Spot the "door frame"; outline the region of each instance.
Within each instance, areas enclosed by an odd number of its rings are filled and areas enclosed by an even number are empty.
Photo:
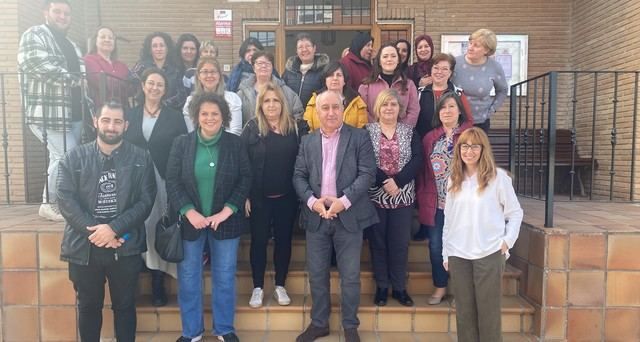
[[[374,41],[374,47],[377,51],[381,43],[381,32],[387,30],[407,30],[410,43],[414,41],[414,29],[415,25],[414,20],[377,20],[377,0],[371,0],[371,8],[370,12],[372,16],[371,24],[359,25],[346,24],[348,25],[319,24],[307,25],[293,25],[287,26],[283,18],[286,18],[284,0],[279,0],[279,18],[274,21],[243,21],[243,41],[248,37],[250,31],[274,31],[276,36],[274,57],[276,62],[274,66],[278,71],[283,71],[288,56],[286,56],[286,31],[327,31],[331,30],[336,31],[370,31]],[[413,61],[413,52],[409,59]]]

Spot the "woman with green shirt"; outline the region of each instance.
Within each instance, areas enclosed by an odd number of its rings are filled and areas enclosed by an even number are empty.
[[[240,236],[248,231],[249,226],[242,210],[251,185],[251,172],[247,153],[239,137],[225,131],[223,127],[228,127],[230,119],[230,110],[223,97],[212,93],[202,93],[192,99],[189,110],[196,128],[193,132],[176,138],[170,152],[167,170],[167,192],[172,210],[179,211],[185,223],[182,230],[184,250],[184,260],[178,264],[179,301],[182,324],[182,335],[177,341],[200,341],[204,332],[202,299],[203,295],[202,280],[202,254],[206,240],[210,246],[212,287],[211,305],[215,319],[213,333],[224,341],[238,341],[233,324],[236,304],[235,276],[237,263],[237,252]]]

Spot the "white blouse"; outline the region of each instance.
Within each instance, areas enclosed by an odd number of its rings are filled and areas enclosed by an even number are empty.
[[[478,193],[478,184],[476,176],[466,177],[461,186],[461,190],[454,194],[450,190],[447,194],[444,212],[445,220],[443,231],[443,261],[448,262],[449,255],[471,260],[483,258],[501,249],[502,241],[506,242],[508,247],[512,248],[518,237],[523,217],[523,213],[513,187],[512,182],[506,171],[498,168],[496,176],[487,186],[483,192]]]
[[[241,133],[243,128],[242,125],[242,102],[240,98],[236,93],[225,91],[224,97],[229,107],[231,116],[229,126],[226,130],[228,132],[239,136]],[[194,129],[194,125],[189,113],[189,106],[193,96],[191,94],[186,100],[185,104],[183,108],[183,113],[186,126],[187,126],[188,132],[192,132]]]

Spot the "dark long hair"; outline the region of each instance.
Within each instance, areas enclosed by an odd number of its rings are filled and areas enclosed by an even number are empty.
[[[382,73],[382,68],[380,64],[380,59],[383,49],[389,47],[393,48],[396,52],[398,56],[398,65],[397,65],[393,75],[393,82],[399,78],[401,79],[401,88],[403,93],[408,90],[407,85],[407,78],[402,69],[400,62],[400,57],[394,42],[387,42],[380,47],[376,55],[374,62],[372,66],[372,71],[368,77],[363,80],[363,84],[371,84],[376,82]]]
[[[249,37],[243,41],[239,49],[239,53],[238,53],[241,60],[243,60],[245,54],[249,47],[249,46],[253,45],[258,50],[264,50],[264,47],[258,39],[254,37]]]
[[[197,66],[199,57],[200,47],[200,43],[196,36],[190,33],[184,33],[179,36],[176,43],[175,55],[176,55],[175,59],[179,64],[181,68],[184,68],[184,63],[182,60],[181,50],[184,43],[189,41],[194,42],[196,49],[196,53],[195,58],[193,64],[189,67],[193,67]]]
[[[397,47],[398,43],[405,43],[407,46],[407,57],[406,61],[400,61],[400,65],[403,72],[406,72],[409,66],[409,60],[411,59],[412,47],[411,43],[408,40],[404,39],[399,39],[393,44]]]
[[[458,119],[458,125],[460,125],[466,121],[467,115],[466,111],[463,104],[460,96],[454,91],[447,91],[439,99],[435,109],[435,112],[432,119],[432,127],[439,127],[443,125],[439,117],[440,110],[443,108],[445,101],[449,99],[449,98],[453,98],[457,105],[460,112]]]
[[[341,70],[343,74],[344,78],[345,84],[342,91],[344,98],[344,104],[345,108],[355,97],[360,95],[352,89],[348,84],[349,80],[349,75],[347,70],[341,62],[337,61],[332,61],[326,67],[322,75],[323,87],[317,91],[317,95],[327,90],[326,83],[327,78],[331,77],[337,70]]]

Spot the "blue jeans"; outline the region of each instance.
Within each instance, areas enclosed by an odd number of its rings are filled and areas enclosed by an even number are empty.
[[[237,266],[237,252],[240,238],[220,240],[213,239],[212,230],[204,229],[197,240],[191,241],[183,240],[184,252],[184,260],[177,265],[179,286],[178,295],[182,325],[182,335],[186,337],[196,337],[204,333],[203,308],[203,282],[202,275],[203,271],[202,256],[205,242],[208,238],[210,249],[212,288],[211,304],[215,320],[213,326],[215,335],[221,336],[235,331],[234,326],[234,321],[236,302],[236,294],[235,277]]]
[[[442,288],[447,287],[448,281],[448,274],[443,265],[442,249],[443,241],[442,241],[444,221],[444,211],[437,208],[435,218],[435,226],[427,229],[428,234],[430,257],[432,268],[432,273],[433,283],[435,287]]]

